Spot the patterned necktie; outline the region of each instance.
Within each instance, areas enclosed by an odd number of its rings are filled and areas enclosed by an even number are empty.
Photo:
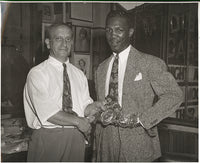
[[[63,72],[63,96],[62,105],[63,111],[70,113],[73,113],[72,109],[72,105],[71,92],[70,82],[69,79],[66,68],[66,64],[64,62],[63,64],[64,69]]]
[[[112,100],[113,101],[119,102],[118,101],[118,64],[119,58],[118,53],[115,57],[112,67],[110,79],[109,86],[109,96]]]

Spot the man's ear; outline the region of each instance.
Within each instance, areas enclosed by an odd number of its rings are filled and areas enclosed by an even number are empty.
[[[48,39],[49,38],[45,39],[45,42],[48,49],[50,49],[50,40]]]
[[[132,37],[133,33],[134,33],[134,29],[132,28],[130,28],[129,31],[129,37]]]

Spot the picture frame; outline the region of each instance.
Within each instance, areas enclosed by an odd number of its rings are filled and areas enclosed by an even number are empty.
[[[73,19],[80,20],[90,22],[94,21],[93,20],[93,4],[91,3],[86,3],[80,2],[78,3],[71,3],[70,6],[71,4],[70,18]]]
[[[47,48],[45,44],[45,39],[47,36],[47,31],[48,27],[52,25],[52,23],[42,23],[42,51],[43,53],[46,49],[47,51]]]
[[[79,26],[75,26],[75,34],[74,47],[74,51],[76,52],[89,53],[90,51],[91,35],[91,28],[89,27]]]
[[[82,70],[85,75],[86,75],[87,79],[91,78],[90,77],[90,55],[84,55],[78,54],[74,54],[74,65],[81,70]]]
[[[42,18],[43,22],[53,22],[54,18],[54,5],[52,4],[42,4]]]

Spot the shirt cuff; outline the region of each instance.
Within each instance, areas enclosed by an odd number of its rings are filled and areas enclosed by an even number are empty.
[[[137,118],[137,123],[140,123],[143,128],[144,126],[140,120],[138,116]]]

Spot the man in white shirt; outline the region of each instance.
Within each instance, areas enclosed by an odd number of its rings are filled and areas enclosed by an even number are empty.
[[[31,69],[28,75],[24,90],[24,106],[27,123],[30,128],[34,129],[31,139],[29,143],[28,156],[27,161],[38,161],[40,162],[45,161],[51,162],[70,161],[84,161],[85,143],[85,137],[90,133],[91,127],[90,122],[94,121],[93,115],[97,112],[99,107],[101,107],[101,103],[95,102],[90,98],[88,87],[87,79],[81,70],[72,65],[69,61],[69,57],[73,41],[73,32],[69,26],[62,24],[58,25],[52,25],[49,29],[49,37],[45,41],[48,49],[50,49],[50,55],[48,59]],[[66,63],[66,69],[69,79],[71,87],[72,110],[73,114],[64,111],[62,107],[63,97],[63,72],[64,70],[63,63]]]
[[[131,40],[134,30],[131,25],[131,21],[127,13],[120,11],[111,11],[108,15],[106,21],[106,38],[114,54],[100,64],[97,70],[96,77],[97,96],[100,101],[106,100],[108,109],[101,114],[101,123],[96,125],[96,139],[97,161],[125,162],[154,161],[160,157],[161,155],[157,126],[159,122],[177,110],[183,99],[182,92],[172,75],[168,72],[165,64],[161,59],[141,52],[135,49],[131,44]],[[158,98],[156,103],[153,101],[156,94]]]

